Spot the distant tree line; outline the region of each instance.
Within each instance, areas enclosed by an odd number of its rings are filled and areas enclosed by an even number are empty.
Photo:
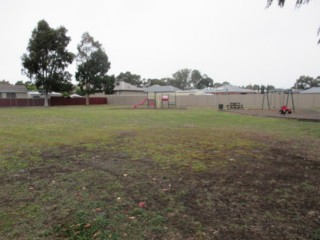
[[[291,88],[295,89],[299,89],[303,90],[308,89],[314,87],[320,87],[320,76],[319,76],[315,78],[308,76],[300,76],[299,79],[297,79],[293,87]]]
[[[275,87],[272,85],[263,85],[252,84],[248,85],[245,87],[244,88],[253,90],[259,93],[263,93],[262,94],[275,90]]]
[[[208,87],[214,87],[213,79],[207,76],[206,74],[202,75],[199,70],[193,70],[185,68],[177,71],[176,73],[172,74],[172,77],[157,79],[158,78],[146,79],[142,79],[140,75],[134,74],[128,71],[124,73],[120,73],[116,78],[116,83],[123,81],[135,86],[140,87],[148,87],[154,85],[159,85],[163,86],[166,85],[170,85],[178,88],[183,90],[190,89],[202,89]]]

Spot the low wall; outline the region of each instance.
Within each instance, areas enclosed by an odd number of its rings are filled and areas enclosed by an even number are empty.
[[[246,95],[236,94],[228,95],[176,95],[176,104],[177,108],[181,108],[191,106],[197,106],[218,108],[218,104],[223,104],[225,109],[230,102],[240,102],[245,108],[250,109],[262,109],[262,104],[264,101],[263,108],[268,109],[267,95],[259,94],[248,94]],[[315,108],[320,108],[320,94],[293,94],[293,98],[294,104],[296,109]],[[132,105],[140,103],[146,96],[145,95],[137,96],[130,96],[108,95],[108,104],[123,105]],[[292,102],[291,95],[289,95],[281,93],[268,94],[270,109],[279,109],[283,105],[287,105],[292,108]]]

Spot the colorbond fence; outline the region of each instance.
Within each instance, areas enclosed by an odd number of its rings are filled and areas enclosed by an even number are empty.
[[[238,102],[248,109],[261,109],[264,95],[262,94],[253,94],[243,95],[232,94],[228,95],[176,95],[176,107],[181,108],[191,106],[198,106],[218,108],[219,104],[223,104],[225,108],[230,102]],[[320,94],[293,94],[294,105],[296,109],[315,108],[320,108]],[[128,96],[108,95],[108,104],[123,105],[132,105],[137,104],[143,100],[147,95],[135,96]],[[269,95],[269,103],[271,109],[279,109],[283,105],[287,105],[287,99],[288,95],[281,93],[274,93]],[[288,107],[292,107],[291,95],[289,95]],[[265,94],[264,109],[268,108],[266,96]],[[145,105],[140,107],[146,107]]]
[[[76,105],[85,105],[86,103],[86,99],[84,98],[73,98],[55,97],[51,97],[50,102],[50,106],[57,106]],[[92,105],[107,104],[107,98],[105,97],[95,97],[89,99],[89,104]]]
[[[44,99],[0,99],[0,107],[29,107],[40,106],[44,106]]]
[[[0,107],[29,107],[44,106],[44,99],[40,98],[42,99],[0,99]],[[57,106],[78,105],[85,105],[86,100],[84,99],[86,98],[73,98],[55,97],[51,97],[49,100],[49,105],[52,106]],[[108,104],[107,103],[107,98],[105,97],[93,97],[95,98],[90,98],[89,101],[90,105]]]
[[[198,106],[218,108],[219,104],[223,104],[225,108],[230,102],[238,102],[248,109],[261,109],[263,100],[263,95],[259,94],[241,95],[232,94],[228,95],[176,95],[176,108],[182,108],[190,106]],[[132,105],[140,103],[147,95],[134,96],[114,95],[107,95],[107,97],[94,97],[90,98],[90,105],[102,104],[121,105]],[[320,108],[320,94],[293,94],[294,104],[296,109],[315,108]],[[44,106],[44,99],[0,99],[0,107],[23,107]],[[85,98],[74,98],[52,97],[49,103],[52,106],[81,105],[85,105]],[[282,105],[286,105],[288,94],[276,93],[274,94],[269,94],[270,109],[279,109]],[[292,108],[291,96],[289,96],[288,106]],[[267,102],[265,96],[264,109],[268,108]],[[146,107],[146,103],[145,105],[140,107]]]

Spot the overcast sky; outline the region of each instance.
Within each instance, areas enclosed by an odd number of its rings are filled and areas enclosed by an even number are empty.
[[[159,78],[170,77],[178,70],[185,68],[196,69],[212,78],[216,82],[227,81],[234,85],[263,84],[271,84],[280,88],[290,88],[301,75],[320,76],[320,45],[317,45],[317,31],[320,26],[320,0],[311,0],[309,4],[296,10],[294,0],[287,0],[285,8],[279,8],[276,4],[266,10],[266,0],[102,0],[0,0],[0,78],[14,83],[18,80],[28,80],[21,73],[21,55],[25,53],[32,31],[40,20],[45,19],[53,29],[62,25],[68,29],[68,34],[72,40],[68,48],[75,53],[83,33],[88,32],[103,45],[111,63],[110,74],[117,75],[121,72],[129,71],[144,78]],[[76,68],[74,63],[69,70],[73,75]]]

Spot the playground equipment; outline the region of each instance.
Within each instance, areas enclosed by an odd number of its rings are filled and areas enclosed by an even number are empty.
[[[148,108],[152,106],[155,107],[155,101],[152,100],[154,99],[148,99],[148,97],[147,97],[143,99],[140,103],[136,104],[133,105],[133,108],[137,108],[139,106],[144,105],[147,101],[147,104]]]
[[[161,108],[164,108],[165,105],[167,105],[167,108],[171,108],[169,107],[172,106],[176,107],[176,95],[175,93],[173,94],[167,94],[163,95],[162,93],[161,98]]]
[[[270,110],[270,100],[269,96],[270,94],[274,94],[274,104],[273,108],[275,108],[276,102],[276,96],[278,93],[280,105],[280,112],[282,107],[286,107],[292,112],[287,106],[288,106],[289,102],[289,98],[291,98],[292,109],[294,113],[295,112],[295,108],[294,103],[293,94],[291,89],[287,90],[285,90],[277,91],[277,90],[269,92],[270,91],[265,92],[263,96],[262,105],[262,110],[264,109],[265,101],[266,101],[268,109]]]
[[[279,111],[280,113],[280,114],[284,115],[287,114],[291,114],[292,113],[291,109],[290,109],[286,106],[282,106]]]
[[[147,100],[147,98],[145,98],[139,103],[132,106],[135,108],[137,108],[137,106],[141,106],[141,105],[145,104],[145,103]]]
[[[136,108],[145,104],[146,102],[147,108],[163,108],[167,106],[167,108],[176,107],[176,94],[174,93],[166,93],[152,92],[148,92],[147,97],[143,99],[140,103],[133,105],[133,108]]]
[[[148,98],[147,103],[147,108],[154,107],[152,108],[156,108],[157,103],[156,94],[151,92],[148,92],[147,95],[147,100]]]

